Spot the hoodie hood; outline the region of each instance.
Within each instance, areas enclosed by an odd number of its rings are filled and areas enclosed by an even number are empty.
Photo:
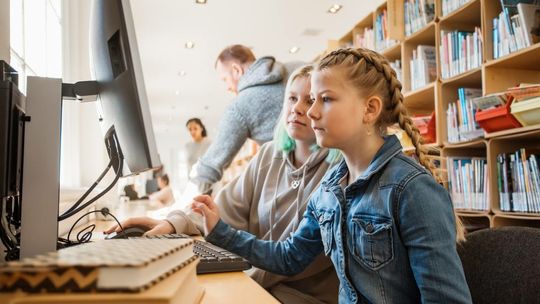
[[[238,85],[238,90],[239,92],[247,88],[255,86],[262,85],[277,83],[282,82],[285,77],[286,77],[287,73],[286,69],[284,65],[276,61],[274,57],[266,56],[258,59],[249,67],[245,73],[240,79]]]

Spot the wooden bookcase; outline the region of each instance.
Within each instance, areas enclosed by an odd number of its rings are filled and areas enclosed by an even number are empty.
[[[540,227],[540,214],[532,213],[502,212],[500,208],[497,179],[496,160],[497,154],[504,152],[512,152],[520,148],[540,148],[540,125],[531,126],[484,134],[484,138],[466,142],[449,144],[447,135],[446,114],[448,104],[458,100],[458,87],[481,88],[484,95],[502,91],[521,83],[540,83],[540,43],[525,48],[497,59],[493,59],[492,21],[501,11],[500,1],[486,0],[471,0],[458,9],[444,16],[442,14],[442,0],[435,0],[435,19],[419,30],[406,37],[404,31],[404,0],[388,0],[372,12],[360,19],[359,23],[339,40],[329,43],[327,51],[353,45],[354,35],[367,27],[373,28],[377,13],[386,8],[388,9],[387,28],[391,38],[398,40],[398,44],[379,52],[391,61],[401,59],[403,76],[402,81],[405,104],[411,114],[428,114],[435,110],[437,141],[434,145],[440,148],[442,158],[441,171],[446,172],[446,157],[483,157],[487,158],[489,186],[488,198],[490,207],[488,211],[456,210],[467,226],[477,229],[483,227],[518,226]],[[481,28],[483,47],[481,51],[483,59],[481,66],[450,78],[442,79],[441,74],[441,59],[439,53],[441,31],[458,30],[472,31],[476,26]],[[435,45],[437,50],[437,80],[415,90],[411,90],[410,63],[413,50],[419,45]]]

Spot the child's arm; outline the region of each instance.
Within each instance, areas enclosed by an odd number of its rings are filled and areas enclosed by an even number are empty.
[[[471,303],[472,301],[463,271],[462,265],[456,250],[456,241],[455,222],[452,204],[448,192],[441,186],[436,183],[432,177],[427,174],[420,174],[409,181],[405,186],[402,192],[396,194],[399,217],[398,222],[401,238],[408,250],[410,265],[422,298],[422,303]]]
[[[313,211],[309,203],[303,219],[295,233],[285,241],[277,242],[259,240],[253,235],[244,231],[237,230],[231,227],[220,220],[217,206],[209,196],[198,196],[192,205],[193,210],[203,215],[205,219],[206,240],[214,244],[239,255],[247,259],[255,266],[264,270],[278,274],[290,276],[297,274],[305,269],[323,249],[318,222],[314,216]]]

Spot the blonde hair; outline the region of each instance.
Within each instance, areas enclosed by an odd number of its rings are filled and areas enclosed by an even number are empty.
[[[385,57],[371,50],[360,48],[356,49],[350,48],[336,50],[330,53],[320,60],[315,67],[316,70],[322,70],[333,67],[342,67],[346,68],[347,76],[354,87],[358,89],[362,96],[370,96],[377,95],[383,102],[383,108],[376,124],[381,136],[386,134],[387,127],[397,123],[407,134],[411,139],[413,144],[416,149],[415,153],[420,163],[429,170],[437,182],[441,182],[432,159],[427,154],[427,150],[423,146],[423,140],[419,131],[408,114],[407,110],[403,103],[403,96],[401,92],[402,86],[397,78],[396,73]],[[464,241],[464,231],[463,226],[459,218],[455,214],[456,222],[457,241]]]
[[[294,150],[296,145],[295,140],[289,136],[286,130],[286,104],[288,100],[287,92],[289,92],[293,82],[299,78],[310,78],[313,70],[313,65],[304,65],[294,70],[289,77],[286,86],[282,110],[275,127],[273,140],[276,150],[280,151],[289,152]],[[326,159],[330,164],[340,159],[340,152],[335,149],[330,149],[329,153]],[[312,147],[312,151],[319,149],[319,148],[315,143]]]

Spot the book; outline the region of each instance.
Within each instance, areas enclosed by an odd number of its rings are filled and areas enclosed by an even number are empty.
[[[536,4],[517,3],[517,9],[522,29],[522,33],[527,46],[540,42],[540,5]]]
[[[508,100],[508,97],[505,92],[501,92],[503,93],[496,93],[484,96],[477,97],[472,99],[472,101],[477,110],[485,110],[505,105]]]
[[[153,239],[141,238],[139,239],[125,239],[105,240],[87,243],[19,261],[6,262],[0,269],[0,291],[11,292],[18,290],[31,293],[50,292],[93,292],[114,291],[137,292],[145,290],[177,271],[192,263],[197,263],[198,259],[193,252],[193,239]]]

